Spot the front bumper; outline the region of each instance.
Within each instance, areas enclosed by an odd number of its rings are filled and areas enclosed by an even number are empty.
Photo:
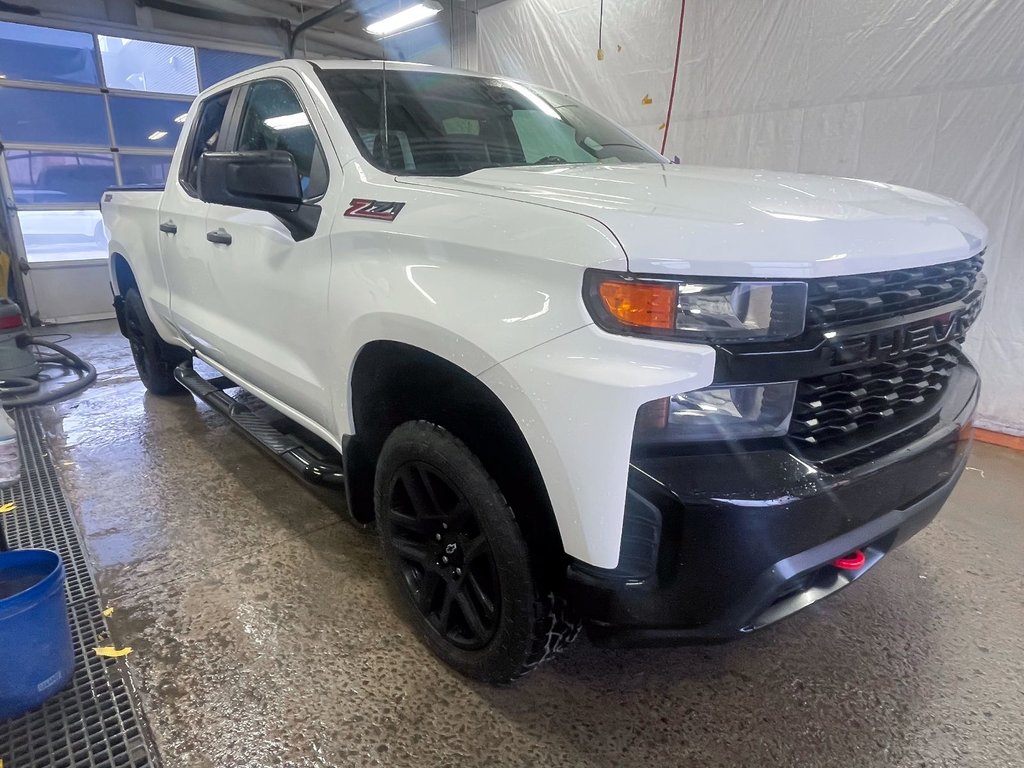
[[[730,639],[770,624],[834,592],[863,575],[889,551],[928,525],[946,500],[964,468],[971,443],[971,428],[979,387],[976,371],[965,360],[956,370],[941,401],[901,434],[913,436],[900,447],[863,454],[861,463],[843,468],[815,463],[784,447],[633,459],[631,464],[623,552],[632,554],[611,571],[575,562],[569,567],[569,598],[584,617],[591,638],[608,645],[659,645]],[[865,551],[865,564],[856,571],[842,571],[832,561],[858,548]]]

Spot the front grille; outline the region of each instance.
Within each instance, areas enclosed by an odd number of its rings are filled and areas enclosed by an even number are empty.
[[[941,305],[962,299],[973,290],[983,266],[983,253],[972,258],[949,263],[894,271],[809,280],[807,320],[807,328],[851,321],[860,322]]]
[[[901,413],[917,409],[938,397],[948,378],[959,363],[959,352],[956,343],[947,343],[930,349],[911,352],[905,356],[876,365],[862,367],[799,381],[790,432],[792,438],[808,445],[817,445],[836,438],[843,438],[868,427],[891,421]]]
[[[919,414],[937,400],[961,359],[960,346],[981,308],[985,280],[981,276],[983,253],[970,259],[919,268],[814,280],[809,281],[807,327],[812,335],[825,334],[829,326],[847,329],[823,347],[823,359],[833,370],[799,380],[789,435],[797,444],[813,447],[854,436],[854,445]],[[907,315],[920,313],[935,307],[937,316],[904,324]],[[877,321],[895,317],[893,327],[877,328]],[[861,335],[856,332],[861,324],[876,323]],[[959,301],[963,309],[948,309]]]

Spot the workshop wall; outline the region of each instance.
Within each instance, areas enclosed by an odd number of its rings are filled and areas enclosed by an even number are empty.
[[[656,148],[685,163],[747,167],[859,177],[908,185],[955,198],[969,205],[991,228],[986,270],[991,280],[987,306],[967,345],[985,380],[980,412],[984,426],[1024,435],[1024,304],[1016,295],[1024,280],[1024,28],[1024,4],[1016,0],[862,0],[853,4],[806,0],[686,0],[672,116],[667,120],[681,14],[681,0],[510,0],[480,11],[478,22],[479,68],[556,88],[574,94],[621,123]]]

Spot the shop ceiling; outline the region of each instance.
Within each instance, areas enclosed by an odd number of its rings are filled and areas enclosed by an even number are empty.
[[[136,7],[193,18],[205,21],[281,28],[284,37],[301,53],[303,36],[347,54],[362,57],[379,57],[383,54],[380,41],[364,30],[368,24],[415,4],[415,0],[309,0],[300,3],[287,0],[135,0]],[[502,0],[442,0],[445,13],[437,20],[443,24],[454,13],[474,13],[479,9],[496,4]]]

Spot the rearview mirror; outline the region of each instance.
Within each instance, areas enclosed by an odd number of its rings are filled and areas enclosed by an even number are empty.
[[[204,202],[270,212],[279,218],[287,227],[296,240],[306,239],[315,231],[320,211],[319,206],[303,203],[300,179],[293,155],[284,151],[245,151],[241,152],[205,152],[199,159],[197,179],[198,195]]]

